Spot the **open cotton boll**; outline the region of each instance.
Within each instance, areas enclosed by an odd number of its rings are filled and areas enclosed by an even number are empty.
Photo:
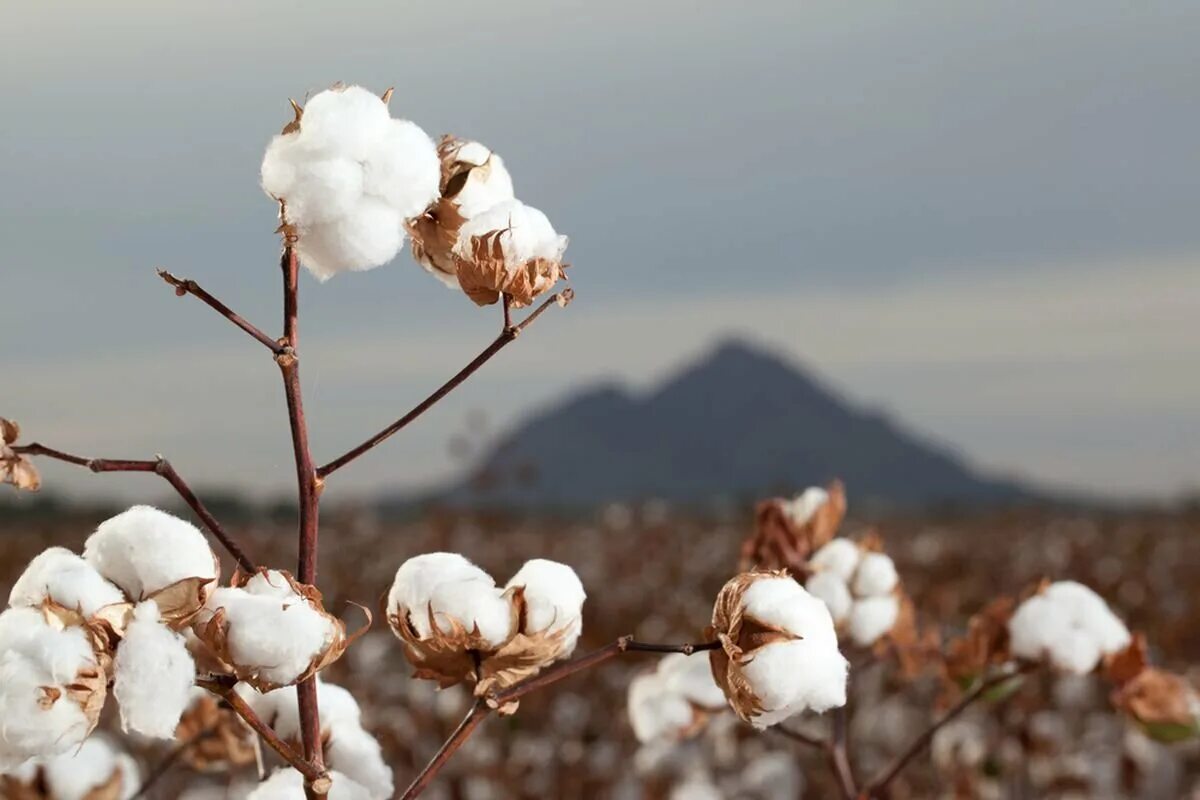
[[[839,624],[849,617],[854,601],[850,591],[845,582],[833,572],[815,572],[808,580],[805,585],[808,592],[817,597],[825,603],[835,623]]]
[[[850,583],[859,564],[861,552],[857,544],[845,538],[836,538],[830,541],[815,554],[810,562],[810,566],[814,572],[829,572],[838,577],[846,584]]]
[[[1009,621],[1010,649],[1014,656],[1031,660],[1049,659],[1055,667],[1074,674],[1086,674],[1095,669],[1104,655],[1117,652],[1128,645],[1130,638],[1127,628],[1111,611],[1100,597],[1083,585],[1073,582],[1059,582],[1051,585],[1022,603]]]
[[[426,607],[434,588],[443,583],[463,581],[480,581],[494,586],[494,581],[490,575],[458,553],[435,552],[416,556],[408,559],[397,570],[389,595],[389,608],[417,609]]]
[[[845,704],[847,663],[838,650],[818,641],[800,639],[772,644],[760,649],[744,668],[744,673],[764,707],[763,713],[749,721],[756,727],[762,730],[808,709],[819,713]]]
[[[50,798],[54,800],[94,800],[93,791],[106,787],[115,775],[119,775],[119,783],[114,794],[101,796],[122,800],[128,800],[136,794],[140,786],[140,774],[136,762],[127,754],[117,749],[108,737],[97,735],[87,738],[77,749],[46,759],[43,765],[43,772]]]
[[[793,634],[800,635],[807,641],[816,641],[826,644],[832,643],[836,650],[837,638],[829,611],[821,600],[808,593],[801,585],[789,577],[772,575],[755,581],[745,590],[742,601],[746,613],[761,623],[780,627]]]
[[[451,200],[464,220],[468,220],[504,202],[514,200],[514,189],[512,179],[500,156],[479,142],[446,138],[439,147],[443,176],[452,176],[443,184],[443,196]]]
[[[119,703],[123,730],[157,738],[172,739],[181,716],[188,706],[195,677],[195,665],[184,638],[159,621],[159,610],[152,600],[137,605],[117,652],[114,664],[114,695]]]
[[[630,684],[627,696],[627,710],[634,733],[639,742],[646,743],[665,737],[673,738],[693,724],[695,714],[694,709],[684,696],[667,690],[661,677],[656,671],[635,676]]]
[[[105,680],[85,631],[78,627],[59,629],[49,626],[40,612],[27,608],[16,608],[0,613],[0,771],[12,768],[32,758],[65,752],[79,745],[96,724],[105,697]]]
[[[315,223],[308,227],[295,246],[302,262],[317,279],[324,281],[343,270],[360,271],[372,269],[392,260],[403,244],[404,232],[401,220],[387,204],[369,197],[358,197],[347,214],[330,221]]]
[[[325,749],[326,762],[328,766],[342,773],[365,788],[375,800],[387,800],[392,797],[394,790],[393,771],[384,760],[381,747],[377,740],[355,723],[340,723],[329,727],[328,739]]]
[[[457,624],[472,633],[477,632],[487,647],[500,647],[512,634],[512,607],[500,589],[475,580],[440,584],[431,594],[428,607],[432,609],[434,623],[441,633],[450,633]],[[410,617],[418,631],[428,627],[428,612],[423,621],[417,622],[421,615],[415,608]]]
[[[1071,581],[1055,582],[1046,588],[1045,595],[1053,602],[1066,608],[1072,621],[1095,638],[1102,652],[1106,654],[1113,653],[1128,646],[1132,638],[1126,626],[1111,610],[1102,598],[1085,585]]]
[[[389,119],[377,149],[364,164],[363,190],[367,195],[381,200],[391,207],[397,209],[402,219],[412,218],[422,213],[437,196],[441,171],[436,145],[420,127],[407,120]]]
[[[688,655],[680,653],[664,656],[657,667],[657,672],[661,678],[663,691],[677,694],[694,704],[708,709],[721,708],[726,704],[724,694],[713,678],[709,659],[702,654]]]
[[[361,86],[351,85],[336,87],[320,92],[308,100],[304,107],[297,139],[316,150],[336,154],[357,161],[365,160],[377,153],[391,119],[387,104],[377,95]]]
[[[9,597],[9,605],[16,607],[24,606],[37,607],[48,599],[68,609],[77,611],[85,617],[90,617],[104,607],[125,602],[125,597],[117,587],[103,578],[97,570],[76,554],[64,548],[53,547],[44,551],[32,560],[14,585]]]
[[[503,253],[504,263],[510,272],[529,261],[535,259],[560,260],[567,245],[567,237],[557,234],[546,215],[539,210],[514,199],[497,204],[467,221],[460,230],[460,238],[456,250],[461,257],[470,258],[468,242],[473,237],[482,237],[491,232],[500,231],[499,243]]]
[[[306,796],[304,789],[304,777],[292,767],[280,767],[268,779],[259,784],[247,795],[246,800],[303,800]],[[375,800],[368,790],[342,773],[331,769],[329,776],[332,782],[327,796],[329,800]]]
[[[829,501],[829,492],[820,487],[810,487],[786,504],[786,510],[795,524],[802,525],[809,521],[818,510]]]
[[[84,559],[104,577],[122,589],[131,600],[137,602],[179,582],[197,578],[209,583],[218,578],[218,563],[203,534],[193,525],[172,515],[148,506],[135,506],[100,524],[95,532],[85,542]]]
[[[586,594],[582,584],[575,571],[567,565],[544,559],[534,559],[526,562],[507,584],[505,588],[523,587],[523,596],[525,604],[525,631],[529,633],[551,633],[566,629],[570,630],[561,655],[568,655],[573,651],[582,627],[581,613]]]
[[[854,577],[853,590],[855,595],[862,597],[886,595],[892,592],[900,580],[893,561],[887,554],[871,552],[863,555]]]
[[[867,647],[892,630],[899,615],[899,602],[897,598],[890,596],[862,598],[855,603],[849,617],[849,633],[853,642],[860,647]]]

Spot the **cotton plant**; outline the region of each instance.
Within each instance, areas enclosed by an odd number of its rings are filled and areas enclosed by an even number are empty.
[[[844,486],[840,481],[834,481],[825,487],[811,486],[792,498],[779,497],[761,501],[756,505],[754,532],[742,545],[741,569],[788,569],[794,573],[801,573],[812,554],[826,545],[837,533],[847,511],[847,501]]]
[[[430,553],[411,558],[399,566],[387,598],[387,617],[418,677],[437,681],[442,688],[469,681],[480,698],[534,675],[544,667],[573,653],[582,629],[582,607],[587,595],[575,571],[567,565],[542,559],[527,561],[503,588],[498,586],[489,574],[457,553]],[[503,710],[514,711],[515,703]]]
[[[892,631],[900,620],[904,599],[898,573],[891,557],[876,549],[879,543],[864,545],[845,538],[834,538],[814,553],[808,564],[810,574],[805,583],[806,589],[825,603],[836,625],[845,630],[851,642],[858,647],[868,648]]]

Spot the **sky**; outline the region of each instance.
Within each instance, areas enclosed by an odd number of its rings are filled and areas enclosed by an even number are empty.
[[[431,485],[463,468],[446,443],[468,431],[477,448],[522,417],[594,382],[617,379],[645,389],[732,334],[783,352],[861,405],[885,409],[911,429],[960,450],[978,465],[1054,486],[1120,498],[1163,498],[1200,485],[1200,91],[1200,4],[1172,2],[681,2],[346,2],[337,4],[113,2],[0,3],[0,414],[20,420],[29,438],[89,456],[140,457],[163,452],[192,483],[269,494],[291,487],[291,455],[278,371],[263,350],[193,299],[177,299],[153,274],[157,266],[194,279],[264,329],[280,326],[275,205],[258,188],[258,166],[267,140],[290,117],[287,103],[340,81],[396,91],[390,108],[436,136],[446,131],[483,140],[503,155],[523,200],[544,209],[570,240],[572,307],[553,311],[415,426],[337,476],[345,496]],[[316,460],[327,460],[400,415],[484,347],[499,327],[498,314],[445,289],[403,255],[378,270],[301,283],[302,374]],[[77,496],[161,492],[142,476],[94,476],[68,466],[45,464],[47,486]]]

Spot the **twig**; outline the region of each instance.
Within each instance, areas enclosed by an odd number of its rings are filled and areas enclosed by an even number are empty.
[[[131,796],[130,800],[137,800],[145,795],[171,768],[189,749],[215,735],[215,727],[210,727],[201,730],[191,737],[177,744],[147,775],[136,792]]]
[[[140,472],[155,473],[167,481],[194,512],[213,535],[246,571],[256,570],[256,564],[218,522],[168,461],[160,456],[150,460],[126,460],[89,458],[73,455],[35,442],[28,445],[12,447],[15,452],[36,456],[41,456],[88,468],[95,473]]]
[[[400,800],[412,800],[422,793],[451,758],[461,747],[477,727],[491,712],[485,701],[480,700],[475,703],[459,725],[417,777],[400,797]]]
[[[328,790],[330,779],[323,766],[312,762],[300,755],[269,726],[256,713],[236,691],[227,680],[199,678],[196,684],[220,697],[248,724],[269,747],[305,777],[306,782],[323,793]]]
[[[303,405],[299,372],[298,343],[298,283],[299,263],[291,241],[285,245],[281,260],[284,288],[284,349],[275,356],[283,378],[296,467],[299,512],[298,579],[303,584],[315,584],[317,572],[319,519],[319,484],[313,466]],[[324,768],[316,677],[310,677],[296,686],[304,759],[323,772]],[[306,780],[305,791],[310,800],[324,797],[329,786],[322,788],[311,780]]]
[[[505,328],[490,345],[450,379],[406,414],[366,441],[316,470],[318,478],[323,479],[380,444],[415,420],[463,382],[512,341],[552,305],[566,305],[574,296],[573,290],[566,289],[547,299],[517,325],[508,324],[507,314]]]
[[[937,732],[990,690],[1036,668],[1037,664],[1023,664],[1014,669],[980,682],[954,705],[917,737],[903,753],[896,757],[882,773],[868,784],[863,793],[864,799],[879,794],[918,756],[927,748]]]
[[[830,767],[837,779],[844,800],[854,800],[857,794],[853,773],[849,760],[847,750],[847,735],[848,721],[845,706],[833,710],[833,731],[828,752]]]
[[[265,346],[277,355],[283,352],[283,345],[237,314],[219,300],[210,294],[191,279],[180,279],[163,269],[158,269],[157,273],[164,281],[175,288],[177,296],[192,295],[211,307],[228,320]]]
[[[767,729],[778,735],[800,743],[806,746],[823,751],[828,751],[831,746],[830,742],[780,725],[776,725]]]

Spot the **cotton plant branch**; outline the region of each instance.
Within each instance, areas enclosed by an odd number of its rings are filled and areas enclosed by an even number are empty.
[[[174,287],[177,296],[192,295],[209,306],[278,356],[284,351],[285,346],[265,333],[236,313],[223,303],[198,285],[194,280],[178,278],[164,269],[160,269],[156,272],[165,282]]]
[[[883,797],[889,785],[911,762],[925,751],[938,731],[962,713],[991,690],[1037,668],[1037,663],[1025,663],[979,682],[954,705],[936,720],[911,743],[907,749],[894,759],[884,771],[864,788],[861,797],[867,800],[872,797]]]
[[[467,715],[409,787],[400,796],[400,800],[410,800],[419,796],[492,710],[517,701],[528,694],[627,653],[653,653],[660,654],[681,653],[687,655],[717,649],[721,644],[717,641],[674,645],[641,642],[624,635],[608,645],[577,658],[551,666],[535,676],[501,690],[491,692],[476,701]]]
[[[854,800],[857,796],[857,790],[852,768],[849,761],[848,752],[848,716],[845,706],[833,709],[832,720],[833,730],[827,754],[831,771],[836,777],[843,800]]]
[[[216,735],[216,727],[209,727],[178,743],[149,771],[137,791],[131,796],[130,800],[137,800],[145,796],[162,777],[167,774],[170,770],[187,751]]]
[[[552,305],[565,306],[574,298],[574,291],[568,288],[547,298],[521,322],[513,324],[511,320],[510,305],[507,294],[504,299],[504,325],[500,334],[476,357],[424,400],[403,416],[364,442],[317,469],[317,478],[322,481],[328,476],[377,446],[410,424],[461,384],[501,350],[514,340]]]
[[[82,457],[36,443],[11,447],[15,453],[33,456],[40,456],[84,467],[95,473],[143,472],[157,474],[169,483],[214,536],[236,561],[240,567],[248,571],[256,569],[255,563],[241,546],[223,528],[170,463],[161,456],[146,460],[132,460]]]

